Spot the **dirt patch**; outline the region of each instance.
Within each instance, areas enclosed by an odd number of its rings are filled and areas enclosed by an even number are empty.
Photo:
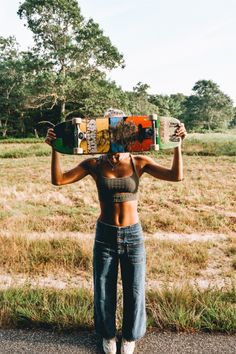
[[[157,239],[162,240],[183,241],[191,242],[198,241],[202,242],[201,241],[205,242],[210,241],[214,241],[227,240],[228,236],[224,234],[210,233],[193,233],[189,234],[179,233],[160,233],[158,232],[153,235],[145,237],[148,238],[153,239],[153,238]]]
[[[189,233],[191,234],[179,233],[157,232],[152,235],[148,234],[144,234],[145,239],[156,239],[161,240],[184,241],[191,242],[198,241],[216,241],[227,240],[230,236],[225,234],[219,233]],[[41,239],[51,239],[64,238],[68,237],[74,239],[72,238],[83,240],[93,240],[95,235],[93,234],[77,232],[57,231],[53,232],[49,231],[47,232],[35,232],[23,233],[19,236],[25,236],[28,240]],[[7,230],[1,230],[1,235],[5,237],[10,237],[13,235],[11,231]],[[231,235],[236,237],[236,232]]]
[[[82,276],[63,275],[59,277],[56,277],[52,275],[49,275],[45,277],[29,277],[23,274],[14,275],[6,274],[0,274],[0,289],[3,290],[12,287],[19,287],[27,285],[31,287],[48,288],[62,289],[75,288],[84,288],[88,289],[93,290],[93,280]],[[188,279],[187,282],[189,285],[198,287],[204,289],[209,288],[225,288],[231,286],[236,283],[236,277],[233,278],[231,277],[222,278],[214,276],[214,278],[209,277],[208,279],[201,276],[193,279]],[[184,284],[186,284],[186,279],[176,281],[172,281],[160,280],[156,280],[146,279],[146,290],[150,290],[161,289],[164,285],[168,284],[169,287],[180,287]],[[119,281],[118,285],[118,289],[121,289],[121,282]]]

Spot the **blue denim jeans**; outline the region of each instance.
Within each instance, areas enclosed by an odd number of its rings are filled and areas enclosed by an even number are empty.
[[[140,338],[145,334],[146,328],[145,289],[145,269],[146,259],[142,229],[140,223],[124,227],[117,227],[98,221],[96,228],[96,234],[94,246],[93,268],[94,284],[94,319],[96,332],[104,338],[109,339],[115,337],[116,333],[116,319],[117,283],[118,267],[120,262],[123,293],[123,312],[122,335],[126,340],[136,340]]]

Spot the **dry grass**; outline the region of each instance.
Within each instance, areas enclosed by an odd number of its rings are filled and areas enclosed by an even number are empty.
[[[208,262],[208,250],[210,247],[210,243],[200,242],[191,242],[181,241],[183,242],[167,241],[149,240],[146,242],[147,256],[147,276],[149,279],[162,278],[170,280],[187,278],[198,276],[201,270],[206,269]]]
[[[6,271],[13,273],[42,274],[46,274],[54,271],[54,273],[65,272],[77,272],[78,270],[82,271],[91,269],[91,256],[84,244],[81,247],[81,243],[76,240],[65,238],[61,239],[41,240],[27,240],[26,238],[17,236],[8,238],[4,237],[0,237],[0,263],[2,267]]]
[[[88,271],[91,277],[92,265],[92,254],[93,240],[83,240],[74,238],[48,239],[41,239],[30,240],[25,237],[6,237],[2,236],[0,239],[0,262],[3,272],[9,272],[13,274],[20,273],[25,273],[29,275],[45,275],[49,273],[60,274],[67,272],[74,275],[81,271]],[[187,276],[189,277],[198,275],[200,270],[206,268],[208,261],[208,250],[210,247],[210,243],[198,242],[193,244],[189,242],[162,241],[156,240],[146,240],[147,262],[147,278],[154,279],[158,276],[159,277],[171,279],[177,279]]]

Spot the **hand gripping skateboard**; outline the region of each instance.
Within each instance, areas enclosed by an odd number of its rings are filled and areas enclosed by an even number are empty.
[[[170,117],[162,117],[152,114],[153,115],[119,117],[87,118],[83,119],[79,118],[74,118],[65,122],[55,125],[54,130],[56,134],[56,138],[52,143],[55,150],[64,154],[102,154],[120,152],[145,152],[154,150],[174,148],[180,145],[180,138],[175,135],[176,131],[180,123],[177,119]]]

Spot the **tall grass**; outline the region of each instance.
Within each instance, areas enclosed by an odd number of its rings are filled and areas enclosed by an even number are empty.
[[[16,236],[10,237],[0,236],[0,263],[2,268],[6,273],[17,274],[17,273],[31,275],[63,274],[65,271],[75,275],[79,271],[83,271],[88,272],[92,277],[92,256],[93,240],[70,238],[64,238],[38,239],[30,240],[25,237]],[[170,280],[188,276],[189,277],[197,275],[202,270],[206,268],[209,260],[208,251],[212,244],[205,242],[184,242],[152,240],[146,240],[147,260],[147,274],[149,279],[155,279],[157,275],[168,278]]]
[[[65,271],[72,272],[76,272],[78,269],[87,271],[91,269],[91,250],[87,247],[86,243],[81,244],[78,240],[66,238],[61,239],[37,240],[28,240],[24,237],[12,237],[8,238],[0,236],[0,263],[2,268],[9,272],[13,273],[42,274],[46,274],[50,272],[55,272],[55,270],[59,272]]]
[[[150,317],[151,325],[162,329],[167,329],[181,331],[190,331],[203,330],[212,332],[215,331],[230,333],[236,333],[236,293],[235,284],[233,284],[231,290],[226,290],[214,288],[209,288],[203,291],[198,288],[194,288],[186,284],[185,286],[171,289],[167,287],[157,291],[149,291],[147,295],[147,302],[148,312]]]
[[[76,233],[67,237],[63,237],[59,238],[53,237],[38,239],[39,238],[30,239],[29,236],[0,236],[0,257],[1,271],[3,275],[1,282],[4,286],[4,276],[11,281],[18,283],[21,277],[22,283],[37,284],[42,284],[39,286],[49,286],[57,281],[58,286],[73,286],[73,282],[83,281],[84,286],[90,288],[92,285],[92,259],[93,239],[80,236],[76,238]],[[180,285],[188,279],[191,283],[194,281],[205,284],[227,284],[233,279],[235,279],[235,254],[227,254],[233,246],[233,237],[222,244],[222,240],[212,241],[169,241],[146,238],[145,242],[147,257],[146,263],[147,285],[148,288],[156,288],[162,286],[164,282],[173,283],[178,282]]]
[[[161,330],[167,330],[192,332],[201,330],[213,332],[236,333],[236,292],[234,284],[230,289],[213,289],[201,290],[198,288],[194,288],[186,284],[181,288],[170,288],[166,287],[159,291],[151,291],[147,292],[146,297],[148,320],[148,328],[156,327]],[[81,328],[93,328],[93,298],[90,291],[83,289],[60,290],[40,289],[33,289],[26,287],[24,288],[13,288],[0,292],[0,328],[25,327],[33,327],[50,328],[58,330],[71,330]],[[122,312],[122,299],[119,295],[119,304],[117,314],[117,320],[118,328],[121,328]]]
[[[61,291],[37,289],[32,289],[25,287],[20,289],[14,288],[4,291],[0,291],[0,328],[31,327],[55,328],[59,330],[64,329],[93,327],[93,307],[92,294],[88,291],[84,289],[77,289],[66,291]]]

